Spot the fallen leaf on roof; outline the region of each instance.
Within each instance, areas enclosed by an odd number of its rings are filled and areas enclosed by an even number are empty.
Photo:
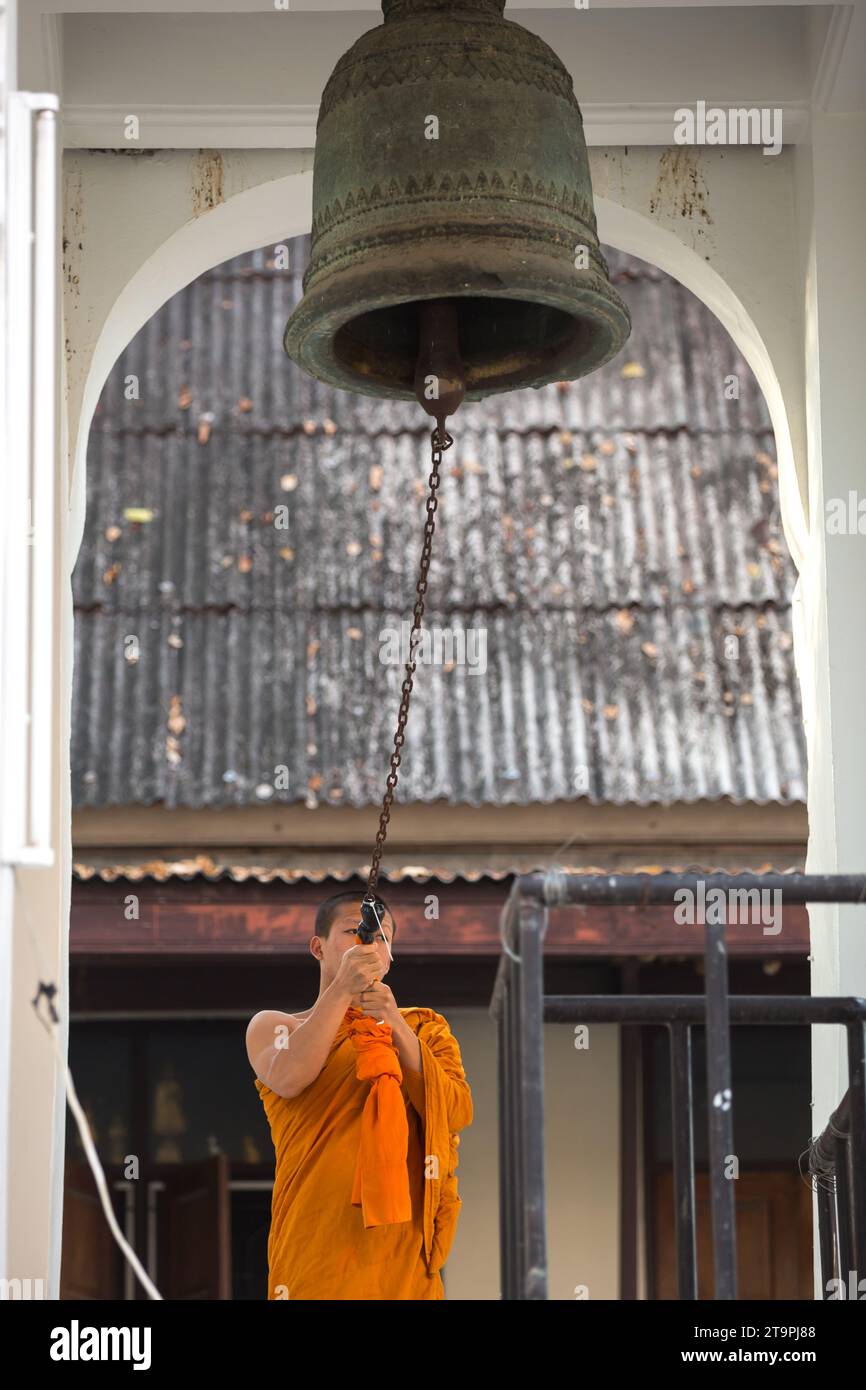
[[[122,534],[122,530],[119,526],[111,525],[106,530],[104,534],[106,541],[113,542],[120,538]]]
[[[372,491],[379,491],[383,480],[384,472],[383,466],[378,463],[373,463],[369,470],[369,486]]]
[[[681,587],[684,593],[690,594],[694,592],[695,585],[691,578],[686,578],[683,582]]]
[[[152,509],[140,507],[129,507],[124,509],[124,519],[133,523],[145,524],[151,522],[154,517],[154,513]]]
[[[281,558],[288,562],[294,561],[295,553],[291,547],[282,547],[279,552]]]
[[[314,638],[307,644],[306,653],[309,660],[314,657],[320,649],[321,645],[320,640]]]
[[[761,566],[755,562],[751,562],[747,564],[747,571],[751,578],[759,578],[761,575]]]
[[[604,711],[603,709],[604,716],[607,720],[612,721],[616,719],[618,715],[618,706],[614,704],[609,704],[604,706]]]
[[[114,562],[103,574],[103,582],[109,585],[113,583],[121,571],[121,566],[119,562]]]
[[[359,542],[353,540],[346,543],[346,547],[345,548],[348,555],[355,557],[361,554],[363,548]]]
[[[253,518],[253,512],[248,509],[242,509],[239,514],[240,521],[244,523],[249,523]]]
[[[364,634],[362,630],[354,627],[347,629],[347,634],[350,639],[355,640],[361,640]]]
[[[612,456],[615,452],[616,447],[614,442],[610,440],[603,440],[598,446],[598,451],[605,456]]]
[[[175,633],[171,633],[167,639],[167,644],[174,649],[179,649],[183,647],[183,640],[181,636]]]
[[[178,406],[182,409],[188,409],[192,402],[193,397],[191,390],[188,386],[183,386],[180,391],[178,397]]]
[[[577,462],[573,456],[569,455],[561,460],[561,467],[565,470],[570,470],[575,467]]]
[[[285,491],[290,492],[296,489],[298,485],[298,477],[293,474],[283,474],[280,480],[281,489]]]
[[[179,695],[170,696],[169,711],[167,721],[167,725],[170,731],[174,735],[180,735],[186,729],[186,720],[182,712],[182,697]]]
[[[321,788],[322,782],[322,778],[320,774],[312,774],[308,780],[307,786],[310,791],[317,791]]]
[[[317,703],[314,697],[308,694],[305,698],[305,702],[306,712],[308,716],[314,716],[317,710]]]
[[[634,625],[634,617],[629,609],[620,609],[616,615],[616,622],[620,631],[627,634],[631,631]]]
[[[210,437],[211,427],[211,422],[203,418],[199,420],[197,432],[197,442],[201,445],[206,445]]]
[[[654,659],[658,654],[658,647],[653,643],[648,641],[641,644],[641,651],[649,658]]]
[[[594,712],[594,705],[592,701],[584,697],[581,701],[582,708],[588,714]]]
[[[768,468],[772,468],[774,465],[774,459],[764,451],[758,451],[755,456],[756,461],[762,466]]]
[[[311,419],[305,419],[302,426],[305,433],[309,435],[313,434],[315,431],[317,426],[315,421]]]
[[[634,379],[643,377],[645,374],[645,368],[638,362],[635,361],[625,362],[621,369],[621,374],[624,379]]]
[[[336,433],[337,429],[336,423],[329,418],[326,418],[323,422],[323,431],[328,435],[332,435]]]
[[[223,569],[227,569],[233,566],[234,562],[234,556],[226,555],[221,558],[221,566]]]
[[[584,471],[594,471],[597,467],[597,460],[592,454],[586,453],[581,456],[580,463],[580,468]]]
[[[247,555],[243,555],[239,557],[238,564],[239,571],[243,573],[249,573],[253,566],[253,560],[251,556]]]

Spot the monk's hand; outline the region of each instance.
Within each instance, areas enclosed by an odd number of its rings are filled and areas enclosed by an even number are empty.
[[[364,1014],[371,1016],[377,1021],[382,1021],[391,1025],[402,1018],[390,987],[382,981],[378,981],[367,986],[359,995],[359,1006]]]
[[[373,944],[352,946],[343,954],[336,976],[337,986],[353,1000],[365,989],[376,980],[382,969],[380,957],[377,947]]]

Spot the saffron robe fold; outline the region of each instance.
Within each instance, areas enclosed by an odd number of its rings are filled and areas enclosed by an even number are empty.
[[[268,1297],[310,1300],[432,1300],[445,1298],[440,1272],[452,1245],[461,1205],[457,1190],[459,1131],[472,1123],[473,1107],[457,1044],[444,1017],[427,1008],[399,1009],[421,1044],[422,1073],[404,1076],[391,1037],[374,1041],[372,1051],[387,1045],[397,1066],[385,1066],[358,1042],[365,1031],[351,1008],[338,1027],[327,1061],[316,1079],[294,1099],[280,1097],[256,1077],[254,1080],[270,1125],[276,1160],[268,1251]],[[390,1162],[394,1163],[394,1135],[399,1137],[400,1121],[393,1108],[397,1076],[402,1078],[399,1094],[406,1126],[405,1174],[408,1179],[408,1206],[401,1183],[401,1157],[383,1185],[377,1185],[374,1150],[369,1146],[377,1112],[367,1106],[384,1084],[392,1106],[386,1126]],[[358,1076],[366,1067],[374,1079]],[[392,1220],[406,1211],[411,1218]]]

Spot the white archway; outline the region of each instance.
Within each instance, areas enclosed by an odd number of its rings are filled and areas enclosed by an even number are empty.
[[[312,210],[312,168],[307,167],[291,173],[261,178],[175,226],[149,247],[149,254],[138,264],[119,265],[113,300],[104,305],[104,315],[78,396],[70,392],[69,417],[71,492],[71,555],[77,555],[84,524],[84,485],[88,433],[100,392],[116,360],[138,330],[173,295],[198,276],[235,255],[306,232],[310,229]],[[808,526],[788,411],[777,368],[755,319],[727,279],[680,236],[642,208],[628,203],[629,186],[622,182],[619,200],[607,194],[595,197],[600,240],[658,266],[692,291],[719,319],[754,372],[766,400],[775,435],[779,467],[782,519],[788,546],[798,570],[802,569],[807,551]],[[219,161],[218,189],[225,185],[225,166],[242,152],[209,155],[208,176],[214,182],[213,161]],[[106,246],[105,259],[115,260]]]

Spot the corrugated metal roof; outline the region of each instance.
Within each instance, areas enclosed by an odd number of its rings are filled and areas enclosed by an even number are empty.
[[[722,797],[758,802],[805,799],[802,745],[789,633],[775,608],[708,611],[680,604],[669,610],[430,613],[430,628],[448,628],[486,668],[419,661],[398,787],[405,801],[522,804],[585,796],[596,802],[645,803]],[[269,612],[78,615],[79,650],[88,656],[75,664],[73,699],[90,717],[76,722],[73,752],[78,805],[123,804],[134,787],[136,803],[209,807],[271,801],[368,806],[381,796],[402,678],[402,666],[377,661],[383,630],[400,631],[400,613]],[[135,664],[125,658],[132,637],[142,653]]]
[[[361,856],[332,850],[322,853],[282,851],[256,857],[236,852],[228,859],[217,852],[177,858],[156,857],[143,851],[99,853],[79,850],[72,866],[74,877],[81,882],[170,882],[195,880],[268,883],[343,882],[366,877],[370,866]],[[478,853],[455,854],[439,853],[429,861],[394,865],[380,874],[380,882],[397,883],[500,881],[518,874],[551,869],[550,858],[513,850],[507,853],[485,852],[483,867],[478,867]],[[723,865],[686,863],[665,864],[629,862],[628,873],[791,872],[803,872],[802,859],[793,864],[761,862],[761,857],[741,854]],[[576,860],[580,854],[572,848],[555,860],[558,871],[584,875],[612,872],[609,861],[604,868]]]
[[[805,751],[791,649],[789,601],[795,575],[781,535],[772,432],[754,377],[708,309],[663,273],[610,252],[613,273],[636,326],[623,357],[583,381],[504,396],[464,407],[452,423],[455,446],[446,456],[425,626],[486,641],[486,675],[467,665],[419,665],[397,800],[530,804],[586,795],[595,801],[644,804],[729,796],[740,801],[805,800]],[[169,301],[131,343],[107,381],[88,447],[88,523],[74,578],[76,617],[72,757],[75,805],[220,806],[276,800],[363,806],[381,800],[403,669],[380,661],[383,631],[400,628],[412,608],[430,438],[417,407],[335,392],[303,376],[282,354],[281,339],[306,253],[294,242],[294,271],[273,271],[260,251],[212,271]]]

